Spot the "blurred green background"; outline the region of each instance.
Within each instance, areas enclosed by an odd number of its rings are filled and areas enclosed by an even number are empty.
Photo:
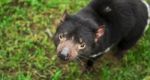
[[[108,59],[103,59],[99,62],[97,62],[96,67],[96,72],[83,74],[77,62],[72,62],[67,64],[63,64],[58,61],[55,51],[55,47],[53,43],[52,38],[47,36],[46,31],[50,31],[53,35],[55,33],[56,27],[59,23],[59,21],[64,11],[67,10],[69,13],[74,14],[82,8],[87,5],[90,0],[0,0],[0,80],[150,80],[150,29],[148,30],[135,47],[133,47],[123,59],[117,63],[115,61]]]

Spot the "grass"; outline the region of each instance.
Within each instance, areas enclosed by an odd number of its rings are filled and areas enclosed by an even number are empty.
[[[77,63],[72,62],[68,64],[62,65],[57,59],[55,51],[55,47],[53,43],[52,38],[49,38],[45,32],[46,29],[49,29],[53,33],[55,33],[56,27],[64,11],[68,9],[68,12],[73,14],[78,11],[90,1],[88,0],[44,0],[0,0],[0,39],[0,80],[150,80],[150,43],[150,29],[148,30],[135,47],[130,50],[127,55],[124,56],[123,60],[119,61],[119,63],[112,63],[116,62],[108,59],[102,59],[102,61],[97,63],[96,67],[96,71],[92,73],[81,74],[80,68]]]

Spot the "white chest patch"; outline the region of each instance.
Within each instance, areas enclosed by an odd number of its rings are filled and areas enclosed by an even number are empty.
[[[106,11],[107,13],[112,11],[112,10],[108,5],[105,9],[105,13]]]
[[[147,31],[150,25],[149,26],[150,22],[150,7],[148,3],[144,0],[141,0],[145,5],[147,8],[148,16],[147,25],[145,29],[145,31]]]
[[[110,51],[113,46],[113,45],[107,48],[102,52],[100,52],[96,54],[90,56],[90,57],[94,58],[101,55],[106,53]]]

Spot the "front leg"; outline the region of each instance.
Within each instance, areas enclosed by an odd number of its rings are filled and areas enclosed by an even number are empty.
[[[85,62],[83,68],[84,66],[83,72],[90,72],[94,71],[94,67],[93,67],[95,60],[96,59],[90,59]]]
[[[83,72],[84,74],[84,72],[88,72],[95,71],[94,66],[94,64],[98,58],[99,58],[104,54],[94,57],[89,57],[87,60],[83,60],[83,63],[81,68]]]
[[[94,71],[93,64],[94,66],[94,62],[92,60],[88,60],[85,62],[84,63],[81,67],[82,73],[85,73]]]
[[[99,55],[95,57],[92,57],[88,60],[87,61],[85,65],[86,69],[88,70],[89,68],[89,71],[92,67],[93,69],[94,62],[99,58],[103,56],[103,54]]]
[[[90,71],[93,67],[94,63],[94,59],[89,59],[85,64],[85,68]]]

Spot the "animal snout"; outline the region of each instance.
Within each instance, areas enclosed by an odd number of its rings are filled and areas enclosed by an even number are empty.
[[[60,51],[58,55],[60,59],[65,60],[65,61],[69,59],[69,48],[63,48],[61,52]]]

